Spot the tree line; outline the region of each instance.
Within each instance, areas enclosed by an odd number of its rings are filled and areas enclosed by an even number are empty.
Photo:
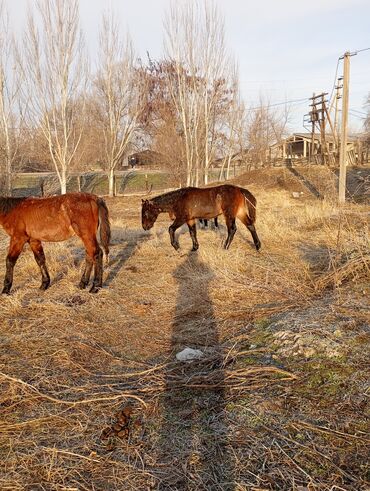
[[[114,195],[114,172],[131,152],[149,148],[163,156],[163,164],[178,186],[207,184],[213,163],[217,160],[221,171],[228,176],[233,156],[248,149],[248,156],[255,162],[263,162],[269,145],[283,137],[289,118],[289,109],[273,110],[263,98],[258,107],[250,111],[241,100],[237,64],[226,48],[224,20],[216,6],[206,1],[173,2],[165,16],[163,33],[164,41],[164,56],[158,60],[138,58],[129,35],[123,31],[113,11],[102,13],[99,32],[99,50],[93,67],[89,61],[88,51],[80,24],[78,0],[38,0],[31,3],[23,33],[17,40],[11,30],[9,18],[4,2],[0,3],[0,161],[4,193],[11,195],[14,175],[23,167],[54,170],[58,176],[61,192],[66,193],[68,176],[73,171],[101,169],[107,173],[110,195]]]

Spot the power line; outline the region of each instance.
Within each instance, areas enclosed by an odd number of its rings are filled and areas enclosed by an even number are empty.
[[[332,98],[335,88],[337,81],[337,77],[339,65],[341,58],[339,57],[337,61],[337,62],[334,79],[333,86],[330,94],[329,101],[329,107],[331,107]]]
[[[367,119],[366,118],[366,116],[362,116],[353,112],[350,110],[349,109],[349,114],[353,117],[363,120]]]
[[[370,46],[369,48],[366,48],[354,51],[353,54],[355,54],[365,51],[370,50]]]
[[[258,110],[262,108],[267,108],[272,107],[289,104],[301,102],[306,102],[310,99],[307,97],[305,98],[285,101],[271,104],[262,104],[259,106],[248,108],[248,110]]]
[[[351,111],[361,114],[365,116],[367,116],[367,113],[363,111],[358,110],[354,108],[351,108]]]

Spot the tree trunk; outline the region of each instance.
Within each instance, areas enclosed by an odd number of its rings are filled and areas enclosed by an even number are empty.
[[[207,185],[209,181],[209,169],[207,165],[204,169],[204,184]]]
[[[108,175],[108,193],[110,197],[116,196],[115,195],[115,191],[114,180],[114,169],[110,169]]]
[[[197,187],[199,186],[199,165],[197,162],[195,173],[195,180],[194,184],[196,188]]]
[[[66,194],[67,190],[67,173],[65,168],[63,169],[62,170],[60,176],[60,180],[61,194]]]
[[[186,182],[186,187],[187,187],[191,186],[192,182],[191,184],[191,171],[188,167],[187,171]]]
[[[12,196],[12,179],[11,164],[10,160],[7,160],[6,167],[5,185],[6,195],[8,196]]]
[[[230,169],[231,159],[228,159],[227,166],[226,175],[226,179],[227,181],[230,177]]]

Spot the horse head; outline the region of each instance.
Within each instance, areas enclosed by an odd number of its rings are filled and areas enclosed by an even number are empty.
[[[153,202],[152,200],[142,200],[142,226],[144,230],[148,230],[152,228],[160,212],[158,208]]]

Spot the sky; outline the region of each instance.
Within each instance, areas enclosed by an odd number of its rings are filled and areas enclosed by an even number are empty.
[[[238,64],[242,97],[249,106],[255,106],[261,94],[272,104],[311,97],[313,93],[332,92],[338,59],[346,51],[353,52],[370,47],[370,0],[214,0],[225,20],[226,47]],[[152,59],[160,59],[163,53],[163,19],[171,0],[79,0],[81,24],[92,59],[98,47],[98,35],[102,12],[109,6],[117,15],[123,32],[129,31],[138,56],[145,59],[148,51]],[[350,131],[361,131],[367,96],[370,92],[370,49],[351,57],[350,88]],[[5,0],[14,29],[19,32],[24,24],[27,4],[36,0]],[[290,130],[303,131],[303,115],[309,111],[309,101],[291,103],[291,113]],[[338,67],[338,75],[342,74],[342,61]]]

